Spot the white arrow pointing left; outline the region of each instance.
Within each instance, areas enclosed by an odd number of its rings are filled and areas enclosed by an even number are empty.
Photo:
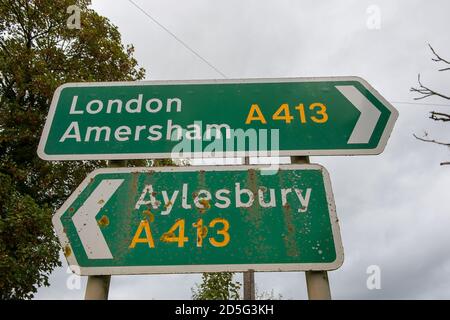
[[[98,225],[96,218],[97,215],[103,207],[124,181],[124,179],[108,179],[100,182],[100,183],[83,204],[72,217],[72,219],[84,249],[89,259],[112,259],[113,257],[109,248]]]

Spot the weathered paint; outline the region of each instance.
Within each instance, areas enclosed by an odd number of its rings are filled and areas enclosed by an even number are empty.
[[[71,254],[67,255],[69,265],[80,266],[74,270],[84,275],[107,274],[182,273],[225,271],[285,271],[330,270],[338,268],[343,263],[343,252],[333,197],[328,175],[324,168],[318,165],[282,165],[276,175],[261,175],[262,166],[235,166],[201,167],[201,171],[196,167],[128,168],[112,168],[96,170],[89,175],[52,219],[63,247],[70,248]],[[100,231],[112,253],[113,259],[89,259],[76,229],[72,222],[72,217],[103,180],[123,179],[124,181],[111,198],[103,204],[96,217]],[[150,248],[148,243],[136,243],[133,249],[129,247],[142,219],[147,219],[155,248]],[[299,212],[303,207],[294,189],[286,195],[286,204],[281,204],[282,188],[312,189],[307,212]],[[235,200],[235,183],[240,183],[240,190],[247,189],[253,193],[253,206],[237,208]],[[152,185],[156,208],[150,203],[136,209],[136,205],[146,185]],[[226,208],[217,207],[216,191],[225,188],[230,190],[230,206]],[[225,236],[218,231],[224,229],[223,220],[211,228],[210,222],[218,218],[225,219],[229,226],[229,241],[224,247],[214,246],[213,242],[225,242]],[[189,239],[180,246],[173,239],[179,236],[179,229],[169,230],[179,220],[184,220],[185,236]],[[265,191],[265,204],[270,202],[270,188],[275,190],[276,207],[264,207],[260,206],[258,190]],[[182,187],[184,183],[188,184],[187,202],[192,206],[189,210],[182,207]],[[199,198],[198,202],[203,208],[196,207],[194,200],[202,189],[210,191],[212,199]],[[176,189],[179,193],[175,201],[164,201],[163,190],[170,199]],[[172,206],[170,213],[165,215],[161,214],[168,205]],[[243,203],[251,200],[244,193],[241,198]],[[197,230],[193,225],[203,221],[203,226]],[[146,232],[142,231],[139,238],[146,238]]]

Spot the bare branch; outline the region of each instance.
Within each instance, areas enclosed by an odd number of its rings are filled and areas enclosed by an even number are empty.
[[[442,142],[432,139],[427,139],[418,137],[416,134],[413,134],[413,136],[417,139],[421,141],[433,143],[440,145],[446,146],[450,147],[450,143],[446,143]]]
[[[450,65],[450,62],[444,59],[438,55],[430,44],[427,45],[430,47],[430,48],[435,57],[436,58],[432,58],[433,61],[438,62],[443,62]],[[448,68],[439,69],[439,71],[445,71],[450,70],[450,67],[446,67]]]
[[[430,119],[437,121],[441,121],[446,122],[450,121],[450,114],[443,113],[439,112],[432,111],[431,114]]]
[[[418,74],[418,81],[419,87],[411,87],[409,91],[419,93],[417,94],[422,95],[413,99],[416,100],[424,99],[431,96],[437,96],[450,101],[450,96],[445,95],[437,92],[422,84],[420,77],[420,74]],[[438,55],[432,46],[429,43],[428,45],[434,56],[431,60],[438,63],[443,63],[447,65],[446,67],[439,69],[439,71],[446,71],[450,70],[450,61],[444,59]],[[450,114],[442,112],[430,111],[430,119],[435,121],[450,122]],[[423,137],[419,137],[415,134],[412,135],[417,139],[421,141],[450,147],[450,143],[447,143],[433,139],[428,138],[428,134],[425,132]],[[440,166],[446,165],[450,165],[450,161],[440,162]]]
[[[432,96],[438,96],[445,99],[450,100],[450,96],[447,96],[443,94],[437,92],[433,90],[428,87],[424,86],[421,82],[420,78],[420,74],[418,74],[418,79],[419,87],[417,88],[412,87],[410,90],[412,92],[416,92],[422,95],[422,97],[418,97],[414,98],[414,100],[418,100],[426,98]]]

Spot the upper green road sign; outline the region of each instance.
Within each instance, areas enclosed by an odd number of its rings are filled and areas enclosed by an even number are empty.
[[[275,175],[265,175],[259,166],[181,167],[141,168],[115,168],[101,169],[91,173],[52,218],[54,226],[72,270],[82,275],[110,274],[179,273],[257,270],[255,271],[285,271],[330,270],[338,268],[343,263],[343,252],[334,202],[328,175],[324,168],[318,165],[284,165]]]
[[[398,114],[394,108],[363,79],[356,77],[332,77],[327,78],[260,79],[199,81],[79,83],[65,84],[56,90],[38,149],[39,156],[46,160],[124,159],[184,157],[213,156],[231,156],[256,155],[256,151],[273,151],[275,156],[298,155],[342,155],[377,154],[383,151]],[[174,152],[185,152],[181,155]]]

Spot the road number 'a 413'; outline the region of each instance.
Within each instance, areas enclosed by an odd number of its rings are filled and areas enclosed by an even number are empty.
[[[195,229],[196,237],[196,247],[202,247],[205,238],[208,238],[210,244],[216,247],[223,247],[227,246],[231,238],[229,232],[230,225],[227,219],[221,218],[216,218],[211,220],[208,225],[205,225],[203,219],[199,219],[191,225]],[[160,242],[167,243],[177,243],[178,247],[182,248],[186,242],[189,242],[189,238],[185,234],[185,219],[178,219],[170,228],[170,229],[159,238]],[[151,223],[153,223],[153,216],[150,216],[150,219],[145,219],[141,220],[139,225],[129,246],[130,249],[134,249],[138,243],[146,243],[150,248],[154,248],[155,244],[151,228]],[[208,235],[209,229],[214,229],[215,233],[209,236]]]
[[[327,107],[322,103],[316,102],[311,104],[310,104],[307,112],[305,105],[302,103],[294,107],[294,108],[298,114],[299,121],[303,124],[308,122],[310,120],[317,124],[326,123],[328,120]],[[285,121],[285,123],[290,124],[294,120],[294,116],[291,115],[291,111],[289,105],[285,103],[280,106],[272,115],[272,120],[279,121]],[[267,121],[260,108],[258,104],[252,104],[246,119],[245,124],[250,124],[254,121],[258,121],[263,124],[267,124]]]

